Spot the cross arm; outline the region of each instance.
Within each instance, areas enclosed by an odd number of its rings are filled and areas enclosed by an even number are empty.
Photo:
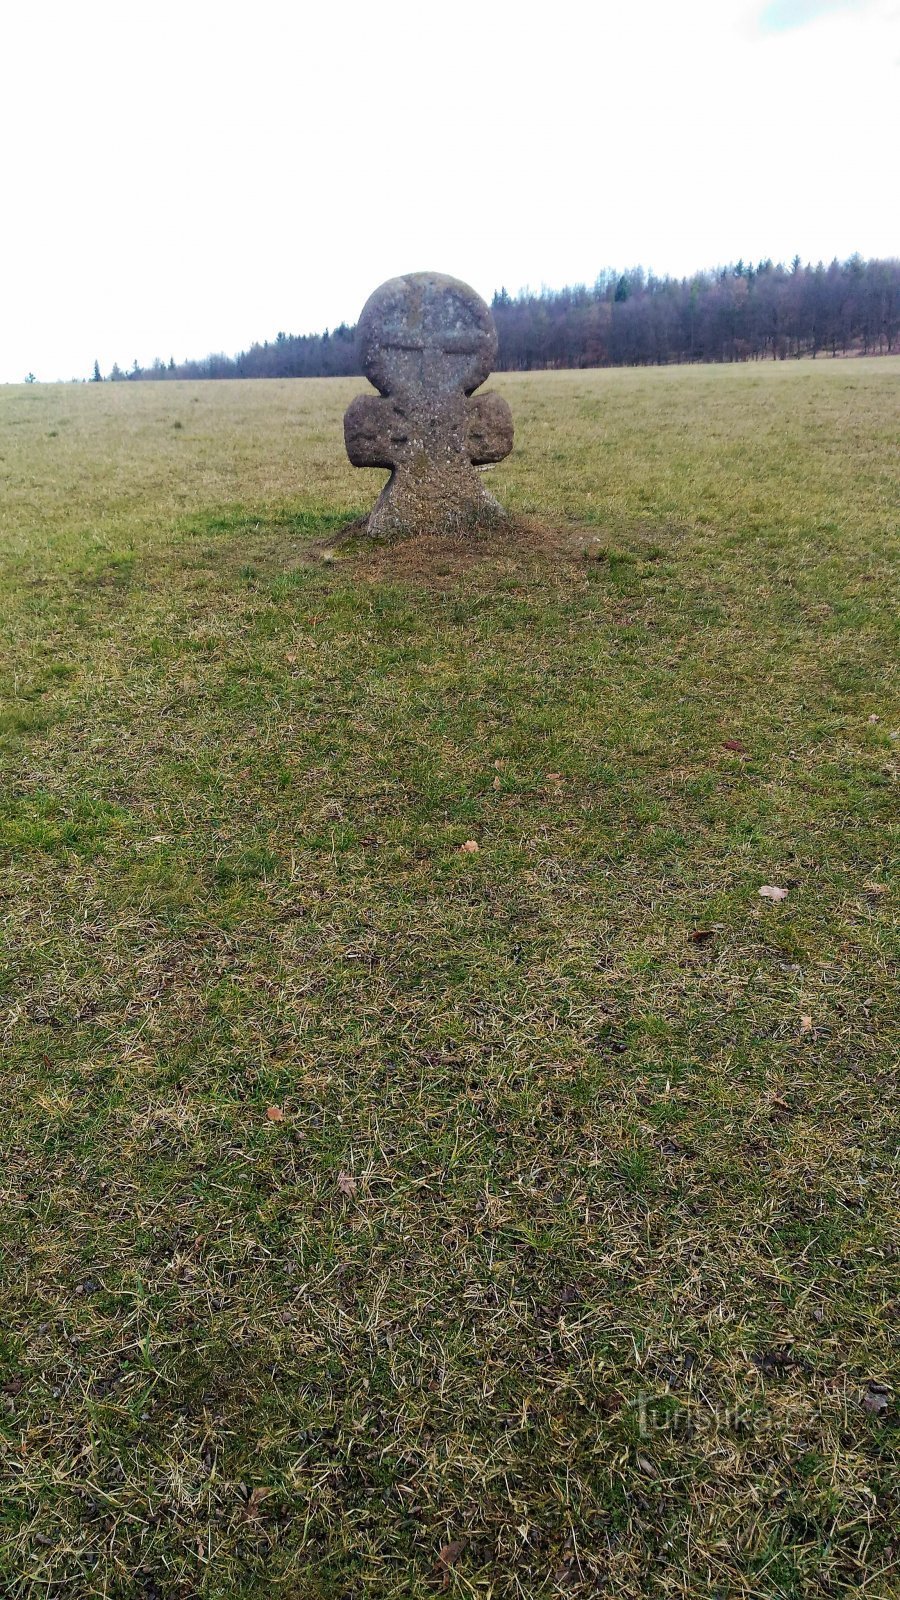
[[[481,465],[502,460],[511,452],[513,445],[513,420],[509,406],[505,399],[497,393],[491,391],[468,398],[466,405],[466,432],[468,453],[474,465]]]
[[[352,464],[358,467],[395,467],[398,453],[408,438],[406,419],[391,398],[369,394],[357,396],[351,403],[344,416],[344,428],[347,453]]]

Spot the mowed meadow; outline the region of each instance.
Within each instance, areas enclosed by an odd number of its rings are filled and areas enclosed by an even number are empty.
[[[518,527],[488,539],[321,552],[345,522],[369,508],[384,474],[353,471],[343,453],[341,414],[361,379],[0,388],[0,1005],[3,1276],[0,1309],[0,1587],[6,1596],[362,1600],[417,1597],[887,1597],[898,1585],[896,1054],[891,836],[896,819],[896,564],[900,495],[900,358],[508,376],[492,380],[514,410],[517,449],[489,478]]]

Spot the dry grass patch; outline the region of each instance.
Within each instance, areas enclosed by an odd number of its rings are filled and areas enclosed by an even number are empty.
[[[378,485],[342,460],[340,418],[353,383],[120,385],[0,394],[4,683],[0,703],[4,1260],[2,1332],[3,1590],[13,1596],[469,1596],[788,1597],[891,1593],[896,1573],[896,1186],[893,838],[897,362],[503,378],[518,424],[519,451],[493,475],[497,494],[531,530],[476,547],[435,541],[316,562],[310,552],[366,508]]]

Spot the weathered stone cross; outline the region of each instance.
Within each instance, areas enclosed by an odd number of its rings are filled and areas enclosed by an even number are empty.
[[[367,533],[377,539],[390,539],[417,533],[454,533],[497,522],[505,513],[483,485],[474,467],[503,459],[513,447],[513,422],[507,401],[493,392],[471,397],[488,376],[497,353],[497,335],[488,305],[461,281],[437,273],[415,273],[386,281],[368,300],[359,319],[358,336],[362,368],[380,395],[358,395],[344,417],[346,449],[353,466],[391,468],[391,475],[367,521]]]

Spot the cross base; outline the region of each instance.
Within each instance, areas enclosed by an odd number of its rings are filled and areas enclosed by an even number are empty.
[[[409,473],[393,470],[366,522],[366,534],[375,540],[386,541],[422,534],[449,536],[467,534],[497,526],[507,520],[506,512],[480,481],[475,470],[461,463],[458,471],[444,472],[437,481],[433,476],[417,480]]]

